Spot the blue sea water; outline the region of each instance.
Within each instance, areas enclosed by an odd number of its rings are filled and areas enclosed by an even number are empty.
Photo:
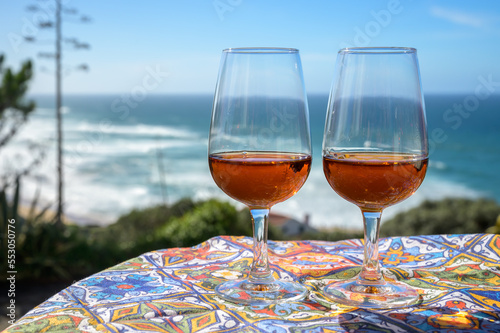
[[[69,217],[80,223],[108,224],[129,210],[165,202],[171,203],[185,196],[201,199],[216,197],[230,201],[215,185],[209,172],[207,161],[207,147],[212,101],[212,95],[147,95],[138,100],[118,95],[64,96],[64,139],[65,207]],[[500,202],[500,95],[491,95],[481,101],[466,95],[425,95],[431,153],[428,173],[421,188],[408,200],[384,211],[385,218],[417,205],[425,199],[440,199],[446,197],[487,197]],[[287,214],[301,220],[308,214],[312,226],[361,228],[360,212],[356,207],[340,198],[328,185],[323,175],[321,161],[321,147],[328,95],[311,95],[308,97],[313,145],[313,167],[307,182],[296,196],[274,207],[273,211]],[[34,96],[38,107],[14,142],[1,152],[2,165],[28,163],[30,157],[26,148],[29,142],[45,144],[47,156],[38,171],[24,180],[22,195],[27,204],[39,189],[46,203],[55,202],[56,189],[55,124],[54,100],[53,96]]]

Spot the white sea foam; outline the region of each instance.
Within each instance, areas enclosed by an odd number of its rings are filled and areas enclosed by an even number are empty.
[[[176,128],[168,126],[144,125],[146,124],[132,125],[125,125],[101,124],[103,125],[95,124],[91,124],[87,122],[81,122],[75,129],[76,131],[88,133],[99,132],[106,134],[116,134],[132,136],[132,137],[139,136],[166,137],[185,139],[191,139],[199,137],[194,133],[186,129]]]
[[[125,156],[130,155],[155,153],[159,150],[173,148],[177,148],[193,146],[199,146],[200,142],[196,140],[191,140],[187,141],[183,140],[165,140],[159,141],[153,139],[151,140],[138,140],[134,141],[122,139],[116,140],[106,140],[102,139],[98,140],[92,139],[82,139],[71,142],[67,142],[65,148],[70,156],[74,156],[79,159],[84,158],[92,158],[97,157],[103,158],[113,156]]]
[[[441,170],[443,170],[447,169],[447,164],[441,161],[430,160],[429,163],[429,168],[433,168]]]
[[[55,108],[48,108],[40,107],[36,107],[36,108],[34,111],[34,115],[51,115],[51,116],[55,114]],[[62,105],[64,106],[61,106],[61,113],[64,114],[68,114],[72,111],[71,107]]]
[[[134,132],[140,134],[147,132],[158,133],[177,138],[172,140],[165,139],[160,141],[153,138],[146,140],[133,140],[134,130],[130,130],[125,126],[117,127],[115,133],[127,133],[133,136],[131,140],[122,139],[114,140],[103,138],[99,141],[79,138],[71,134],[72,124],[66,127],[64,164],[65,180],[65,212],[72,219],[80,223],[98,223],[105,224],[113,222],[117,217],[133,208],[156,204],[162,199],[157,196],[148,194],[151,183],[143,179],[139,179],[120,185],[113,184],[113,179],[109,179],[109,183],[103,182],[99,170],[94,174],[82,171],[93,165],[108,160],[113,156],[120,155],[126,156],[138,154],[147,158],[155,155],[158,149],[206,144],[206,141],[195,140],[195,136],[185,131],[167,128],[163,130],[158,126],[141,126]],[[0,151],[2,169],[18,169],[28,165],[32,159],[31,154],[26,148],[26,143],[36,141],[47,141],[46,158],[33,174],[22,179],[22,201],[25,205],[29,205],[38,189],[41,188],[41,199],[40,206],[51,204],[55,208],[56,198],[56,168],[54,131],[55,127],[52,120],[41,117],[32,117],[28,123],[23,127],[13,141]],[[107,167],[112,171],[117,165],[110,161]]]

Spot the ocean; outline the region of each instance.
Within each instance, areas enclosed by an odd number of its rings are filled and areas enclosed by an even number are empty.
[[[207,162],[207,145],[213,95],[145,95],[135,99],[122,95],[65,95],[63,99],[65,196],[65,211],[70,219],[80,224],[95,224],[104,225],[114,222],[119,216],[132,210],[162,203],[172,203],[185,196],[200,200],[216,197],[242,207],[219,190],[211,178]],[[458,95],[425,95],[430,147],[430,163],[426,178],[417,192],[409,199],[384,211],[384,219],[416,206],[426,199],[437,200],[447,197],[490,198],[500,202],[500,95],[486,95],[479,99],[473,95]],[[313,148],[313,166],[308,180],[296,196],[272,208],[272,212],[283,213],[302,221],[307,214],[312,227],[331,227],[362,228],[360,212],[358,208],[342,199],[330,188],[323,175],[321,157],[321,147],[328,96],[324,95],[308,95]],[[28,206],[38,191],[44,204],[56,203],[55,113],[53,96],[32,96],[38,107],[13,141],[0,150],[0,168],[18,168],[30,162],[32,153],[26,148],[33,142],[43,146],[46,156],[34,172],[22,180],[22,201]]]

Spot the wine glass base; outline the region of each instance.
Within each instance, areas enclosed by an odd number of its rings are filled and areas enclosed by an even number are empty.
[[[355,279],[350,280],[335,282],[326,286],[324,290],[325,295],[330,299],[338,303],[350,306],[362,308],[380,309],[389,308],[399,308],[411,306],[418,304],[422,299],[418,291],[408,285],[396,281],[392,282],[384,281],[380,284],[366,284]]]
[[[307,295],[307,289],[298,283],[278,280],[268,283],[259,284],[251,282],[247,279],[242,280],[228,281],[217,286],[215,290],[218,295],[224,299],[233,303],[250,304],[268,304],[279,303],[303,300]]]

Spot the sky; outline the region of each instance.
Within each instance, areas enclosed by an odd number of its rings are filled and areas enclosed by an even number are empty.
[[[65,14],[63,20],[63,37],[77,39],[90,45],[90,50],[75,50],[70,47],[63,48],[63,92],[83,94],[123,94],[145,90],[149,93],[164,94],[214,93],[221,53],[224,48],[258,46],[299,48],[304,72],[307,93],[329,93],[337,53],[342,47],[387,46],[417,47],[424,93],[472,93],[479,83],[479,78],[490,78],[491,84],[500,92],[500,0],[473,1],[387,0],[331,1],[257,0],[189,0],[133,1],[61,0],[65,8],[76,8],[79,14]],[[36,57],[39,52],[54,52],[54,29],[40,29],[38,22],[53,18],[53,0],[0,0],[0,53],[6,54],[6,65],[18,69],[23,60],[32,59],[35,65],[35,77],[30,87],[30,94],[55,93],[54,60]],[[26,11],[27,6],[37,4],[43,8],[36,12]],[[86,73],[74,69],[84,62],[90,67]],[[77,19],[81,14],[92,18],[89,23],[80,23]],[[24,36],[35,37],[36,43],[25,42]]]

